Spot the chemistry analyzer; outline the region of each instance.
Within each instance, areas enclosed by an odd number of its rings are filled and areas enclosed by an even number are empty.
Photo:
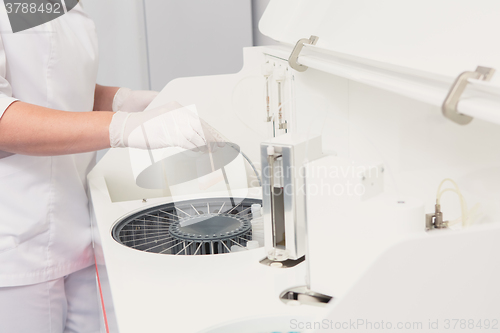
[[[176,79],[168,84],[149,108],[174,100],[192,109],[227,138],[227,145],[208,151],[111,149],[89,175],[94,241],[103,315],[103,329],[109,332],[330,332],[337,330],[445,330],[454,325],[499,328],[500,230],[500,153],[500,74],[500,47],[494,36],[500,29],[500,5],[495,1],[421,1],[417,2],[344,0],[272,0],[260,23],[260,31],[280,42],[275,46],[244,49],[244,67],[237,74]],[[343,325],[355,322],[357,327]]]

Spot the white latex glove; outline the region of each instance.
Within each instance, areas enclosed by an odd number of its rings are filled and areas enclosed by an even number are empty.
[[[223,146],[225,141],[219,133],[204,121],[198,117],[196,113],[177,103],[170,103],[161,107],[144,112],[134,113],[130,113],[118,111],[114,115],[109,127],[110,141],[111,147],[127,147],[143,149],[154,149],[170,147],[179,147],[187,149],[196,149],[201,147],[205,150],[208,144],[209,149]]]
[[[146,108],[159,93],[155,91],[134,91],[128,88],[120,88],[116,93],[113,100],[112,106],[112,110],[116,112],[118,111],[131,112],[143,112]]]

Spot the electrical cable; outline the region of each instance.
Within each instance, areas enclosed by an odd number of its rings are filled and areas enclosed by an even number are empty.
[[[253,170],[256,176],[259,183],[259,186],[262,186],[262,184],[260,176],[257,170],[252,162],[248,156],[236,146],[233,143],[227,142],[228,145],[239,152],[244,158],[246,160]]]
[[[453,192],[457,194],[460,200],[461,212],[462,226],[464,227],[468,225],[468,210],[466,202],[459,188],[457,183],[453,180],[449,178],[445,178],[440,184],[437,191],[436,200],[436,205],[440,205],[441,198],[444,193],[449,192]],[[442,185],[447,181],[452,183],[453,184],[455,188],[449,188],[442,190],[441,189]]]

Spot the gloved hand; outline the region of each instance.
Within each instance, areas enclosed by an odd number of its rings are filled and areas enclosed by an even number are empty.
[[[112,110],[116,112],[118,111],[131,112],[143,112],[146,108],[159,93],[155,91],[134,91],[128,88],[120,88],[116,93],[113,100],[112,106]]]
[[[207,149],[211,149],[224,146],[224,138],[214,129],[200,118],[198,117],[196,113],[177,103],[173,102],[158,108],[144,112],[136,113],[130,113],[118,111],[114,114],[109,127],[110,141],[111,147],[127,147],[143,149],[153,149],[171,147],[178,147],[197,150],[197,148]]]

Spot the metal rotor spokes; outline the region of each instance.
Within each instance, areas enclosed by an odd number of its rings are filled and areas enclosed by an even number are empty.
[[[257,203],[261,204],[261,200],[251,199],[219,198],[187,201],[176,203],[172,203],[146,209],[123,219],[116,224],[112,232],[114,239],[125,246],[145,252],[173,255],[197,255],[229,253],[232,245],[245,248],[247,241],[252,240],[251,215],[251,205]]]

